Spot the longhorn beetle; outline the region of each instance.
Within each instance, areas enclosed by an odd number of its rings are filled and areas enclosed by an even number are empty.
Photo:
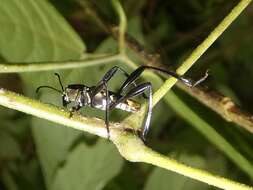
[[[62,102],[64,107],[67,107],[68,104],[73,103],[70,109],[71,114],[76,111],[85,106],[89,106],[97,109],[105,110],[105,123],[108,135],[108,138],[110,138],[109,127],[109,111],[116,108],[129,112],[137,112],[140,108],[140,104],[132,99],[131,98],[135,97],[142,94],[146,98],[148,99],[148,110],[145,119],[145,123],[141,133],[141,137],[144,142],[149,129],[152,112],[152,87],[150,82],[140,83],[142,84],[135,84],[136,80],[140,77],[144,70],[152,70],[164,73],[177,79],[185,84],[190,87],[194,87],[203,81],[207,78],[208,74],[206,73],[204,77],[200,78],[198,81],[194,82],[179,75],[172,71],[166,70],[160,68],[149,66],[140,66],[130,74],[118,66],[114,66],[106,73],[96,86],[89,87],[85,85],[81,84],[71,84],[64,88],[61,81],[59,74],[55,73],[58,78],[61,90],[55,88],[50,86],[39,86],[36,90],[37,93],[41,88],[48,88],[56,91],[62,94]],[[108,86],[107,84],[109,81],[118,71],[122,72],[126,77],[126,79],[117,92],[113,92],[108,90]],[[143,94],[147,91],[147,95]]]

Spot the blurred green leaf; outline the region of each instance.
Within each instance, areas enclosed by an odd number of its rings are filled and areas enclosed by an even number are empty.
[[[145,41],[141,26],[141,18],[139,17],[133,17],[132,19],[128,21],[128,31],[127,31],[129,35],[130,35],[136,39],[140,45],[145,46]]]
[[[0,15],[1,32],[0,35],[0,53],[7,61],[48,61],[70,59],[79,57],[81,53],[85,51],[85,47],[78,37],[64,20],[50,4],[46,0],[37,1],[29,0],[20,2],[19,0],[1,0]]]
[[[1,175],[4,186],[8,189],[34,189],[38,190],[44,188],[43,180],[40,172],[39,163],[37,159],[34,154],[34,148],[29,128],[29,121],[27,117],[19,117],[24,115],[17,112],[14,112],[13,115],[8,115],[1,121],[0,132],[0,160],[2,167],[1,171]]]
[[[54,175],[58,168],[65,159],[69,152],[68,152],[72,144],[78,136],[79,136],[80,132],[75,130],[60,126],[56,124],[50,123],[41,119],[33,118],[33,122],[32,122],[34,138],[37,150],[41,163],[42,169],[44,173],[46,182],[48,183],[48,185],[52,183],[52,179]]]
[[[105,190],[130,190],[128,189],[134,190],[138,190],[141,188],[140,183],[144,178],[143,176],[139,175],[140,173],[138,172],[140,172],[138,167],[139,167],[137,163],[124,162],[124,165],[119,175],[117,175],[114,179],[110,181],[104,189]]]
[[[42,175],[40,171],[39,164],[37,159],[30,159],[32,160],[27,160],[20,162],[18,163],[20,164],[15,164],[15,167],[11,167],[9,174],[13,181],[15,181],[18,190],[19,189],[39,190],[44,190],[45,188],[44,182],[42,179]]]
[[[207,185],[197,181],[188,178],[180,175],[173,172],[168,171],[164,169],[159,168],[155,168],[149,177],[146,184],[144,189],[147,190],[153,190],[157,189],[161,190],[165,190],[169,189],[174,190],[199,190],[210,189]],[[205,168],[207,164],[203,158],[199,156],[195,156],[186,154],[181,154],[177,160],[178,160],[194,167],[202,168],[203,169]]]
[[[34,1],[30,0],[22,2],[18,0],[1,1],[0,14],[0,23],[2,27],[2,30],[0,34],[0,54],[8,61],[15,61],[19,62],[30,61],[54,61],[78,59],[85,50],[85,46],[80,39],[66,22],[52,6],[48,1],[41,0],[39,1]],[[53,124],[39,119],[33,119],[33,132],[38,152],[43,169],[47,184],[49,184],[53,174],[58,166],[64,159],[71,143],[79,134],[75,131],[70,129],[53,127]],[[47,82],[49,77],[53,76],[51,72],[44,72],[42,73],[29,73],[21,74],[24,82],[26,93],[33,96],[37,85]]]
[[[1,173],[1,181],[4,185],[6,189],[11,190],[18,190],[18,186],[16,182],[11,174],[11,172],[9,170],[5,169],[3,169]]]
[[[11,160],[16,159],[21,156],[21,153],[19,145],[15,138],[9,134],[3,131],[1,131],[0,134],[0,158],[8,160]]]
[[[96,190],[103,189],[107,182],[119,173],[121,169],[122,163],[122,159],[118,153],[114,145],[110,144],[104,140],[100,140],[93,146],[88,146],[84,144],[80,144],[69,154],[63,167],[57,171],[53,185],[50,189],[55,190],[62,189],[60,190],[79,189],[83,189]]]

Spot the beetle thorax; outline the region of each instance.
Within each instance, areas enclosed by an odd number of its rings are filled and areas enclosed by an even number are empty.
[[[84,106],[90,103],[90,96],[88,92],[89,89],[88,88],[84,86],[80,87],[72,86],[68,86],[65,90],[63,96],[64,96],[64,100],[69,103],[73,103],[75,105]]]

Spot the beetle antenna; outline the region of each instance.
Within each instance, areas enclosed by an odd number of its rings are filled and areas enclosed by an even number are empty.
[[[54,73],[58,78],[62,91],[63,93],[64,89],[61,81],[60,75],[58,73]]]
[[[62,94],[62,91],[59,90],[53,87],[49,86],[40,86],[36,89],[36,93],[38,93],[41,88],[48,88],[56,91]]]

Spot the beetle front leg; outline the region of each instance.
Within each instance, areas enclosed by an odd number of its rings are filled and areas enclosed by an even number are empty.
[[[93,92],[93,96],[94,96],[102,90],[104,86],[104,84],[107,84],[115,74],[119,71],[124,74],[124,76],[128,78],[130,75],[123,69],[117,66],[115,66],[113,67],[105,73],[105,74],[101,80],[94,89]],[[130,83],[135,86],[137,86],[135,82]]]
[[[107,83],[102,81],[99,85],[100,86],[94,87],[100,90],[92,94],[91,99],[91,107],[96,107],[98,105],[103,109],[105,110],[105,124],[107,132],[108,140],[110,139],[109,121],[109,117],[110,105],[111,101],[110,100],[108,88]],[[101,94],[101,97],[99,99],[99,103],[96,102],[96,95],[100,92],[101,92],[104,91],[105,93],[105,97],[104,94]],[[105,105],[104,103],[103,99],[104,101],[105,99]]]
[[[70,119],[73,115],[73,113],[78,111],[79,109],[80,111],[81,106],[79,105],[72,107],[69,109],[70,114],[69,117]]]
[[[206,74],[198,80],[197,81],[193,81],[189,79],[183,77],[172,71],[161,69],[161,68],[144,65],[142,65],[132,72],[129,76],[125,81],[121,87],[119,91],[121,93],[131,84],[137,80],[145,70],[152,70],[163,73],[169,76],[171,76],[175,78],[180,81],[186,85],[190,87],[194,87],[196,86],[205,80],[208,76],[208,72],[204,73]]]
[[[106,83],[104,83],[104,85],[106,93],[106,102],[105,117],[105,123],[107,131],[107,136],[108,140],[110,140],[110,136],[109,123],[109,114],[110,102],[108,88]]]

